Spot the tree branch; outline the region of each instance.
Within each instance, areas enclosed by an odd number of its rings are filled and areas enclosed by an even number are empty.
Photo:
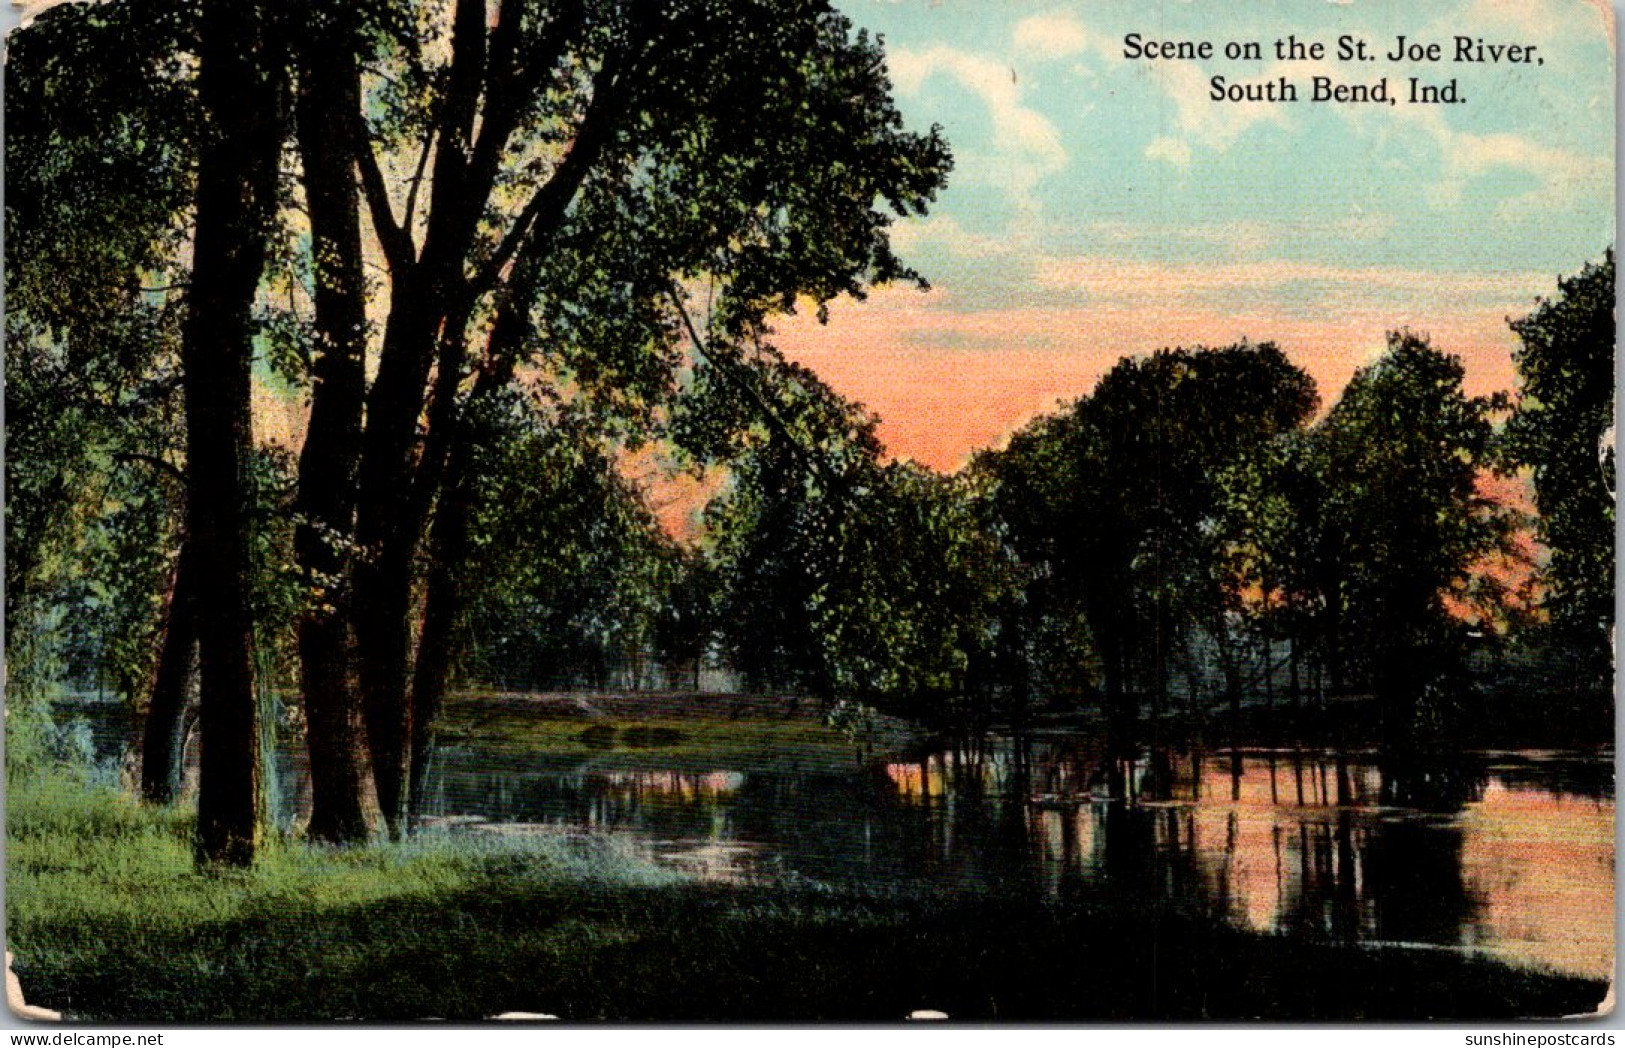
[[[141,463],[152,467],[184,487],[186,483],[186,475],[181,469],[170,462],[157,456],[142,453],[124,452],[115,452],[110,456],[115,462],[126,463]]]
[[[437,119],[438,139],[434,155],[428,226],[424,238],[422,261],[436,270],[443,270],[461,258],[485,197],[471,198],[466,186],[474,128],[487,67],[486,13],[484,0],[457,0],[453,21],[451,62],[446,95]]]
[[[364,117],[358,111],[355,115],[356,124],[353,149],[360,172],[362,188],[379,241],[394,273],[403,274],[416,259],[416,250],[409,231],[396,222],[389,199],[388,191],[367,133]]]
[[[494,287],[505,268],[529,237],[531,230],[539,226],[548,237],[557,227],[569,205],[611,139],[616,108],[623,99],[623,81],[618,72],[620,63],[611,58],[600,70],[595,80],[593,95],[569,150],[552,175],[534,194],[492,255],[472,280],[472,286],[478,295]]]
[[[840,490],[842,478],[835,476],[819,455],[803,446],[755,383],[736,371],[734,363],[711,351],[707,348],[674,284],[667,292],[668,297],[679,312],[695,350],[703,359],[709,362],[722,377],[756,403],[768,423],[787,443],[791,450],[836,491]]]
[[[409,244],[414,221],[418,196],[430,153],[437,133],[432,121],[424,136],[418,159],[405,203],[402,226]]]

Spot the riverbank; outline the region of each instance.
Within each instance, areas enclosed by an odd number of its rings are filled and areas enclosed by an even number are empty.
[[[476,1019],[518,1009],[582,1021],[897,1021],[919,1008],[967,1021],[1512,1018],[1587,1013],[1604,997],[1605,985],[1442,951],[1328,945],[1239,931],[1213,916],[1122,896],[1043,899],[1014,887],[997,895],[825,889],[810,885],[706,886],[640,861],[604,837],[483,842],[447,837],[336,852],[292,843],[273,845],[254,872],[199,875],[190,866],[190,820],[57,775],[13,785],[8,802],[8,927],[28,1000],[78,1018],[149,1022]]]

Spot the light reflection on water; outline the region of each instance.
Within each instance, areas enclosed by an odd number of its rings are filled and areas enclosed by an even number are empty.
[[[1279,751],[1172,752],[1112,766],[1087,738],[1051,737],[1019,747],[1006,738],[939,750],[909,761],[856,763],[848,773],[617,768],[614,753],[579,761],[556,754],[495,771],[477,750],[445,752],[433,771],[427,813],[463,832],[550,833],[606,832],[630,839],[638,853],[705,879],[733,882],[789,875],[830,882],[929,884],[951,889],[1035,889],[1050,893],[1118,885],[1217,913],[1250,928],[1323,939],[1481,950],[1515,961],[1600,977],[1612,972],[1614,902],[1612,757],[1526,752],[1463,757],[1447,766],[1402,765],[1370,755]]]
[[[425,823],[456,833],[551,834],[571,839],[609,836],[627,851],[702,879],[727,882],[790,878],[835,883],[926,885],[945,889],[1152,892],[1169,901],[1223,915],[1245,927],[1313,938],[1485,951],[1506,959],[1605,979],[1612,974],[1614,950],[1614,786],[1612,754],[1511,751],[1465,755],[1446,763],[1406,764],[1367,753],[1247,749],[1239,752],[1160,748],[1132,762],[1106,761],[1098,738],[1053,733],[1019,745],[1008,738],[964,742],[912,756],[846,763],[763,754],[746,770],[688,756],[662,768],[659,751],[505,755],[471,746],[444,749],[430,766]],[[300,750],[278,753],[284,810],[297,822],[308,809],[308,776]],[[115,756],[128,726],[93,717],[98,753]]]

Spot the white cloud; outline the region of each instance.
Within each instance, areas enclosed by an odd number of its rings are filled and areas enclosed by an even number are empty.
[[[1053,13],[1028,17],[1016,25],[1012,36],[1016,53],[1038,59],[1057,59],[1078,54],[1085,50],[1090,41],[1089,34],[1077,19],[1067,14]]]
[[[954,218],[941,215],[933,215],[927,218],[901,222],[893,228],[892,239],[894,246],[905,252],[917,251],[922,245],[933,244],[953,255],[963,258],[985,258],[1009,256],[1024,248],[1019,238],[1009,236],[993,237],[976,234],[967,230]]]
[[[1023,92],[1010,66],[985,56],[940,45],[921,51],[899,49],[892,53],[889,64],[894,81],[901,93],[917,93],[931,75],[947,75],[976,94],[985,107],[993,129],[994,156],[989,159],[1008,195],[1023,209],[1037,209],[1031,195],[1040,180],[1063,170],[1070,161],[1056,126],[1040,112],[1024,104]]]
[[[1188,144],[1182,140],[1169,137],[1160,137],[1150,142],[1145,151],[1145,156],[1149,159],[1164,161],[1182,169],[1191,167],[1192,153]]]
[[[1590,156],[1541,144],[1526,136],[1509,133],[1478,134],[1455,130],[1435,107],[1402,106],[1395,111],[1434,138],[1444,169],[1444,178],[1428,190],[1429,199],[1437,207],[1453,207],[1460,202],[1467,182],[1499,170],[1521,171],[1538,180],[1541,188],[1503,203],[1503,210],[1514,214],[1521,209],[1563,207],[1607,193],[1613,182],[1613,159],[1611,155]]]
[[[1174,103],[1176,121],[1188,144],[1193,142],[1216,152],[1222,152],[1253,124],[1268,123],[1284,127],[1290,126],[1285,109],[1279,102],[1216,102],[1211,99],[1210,72],[1190,61],[1141,63],[1145,73],[1158,83]],[[1285,72],[1285,67],[1278,64],[1258,75],[1257,79],[1273,79]],[[1301,76],[1302,64],[1292,71]]]

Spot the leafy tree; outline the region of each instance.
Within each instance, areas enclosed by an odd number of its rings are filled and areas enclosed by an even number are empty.
[[[168,179],[134,209],[128,236],[105,238],[123,286],[134,268],[170,266],[189,272],[180,341],[186,396],[187,563],[197,565],[207,786],[199,824],[207,856],[247,862],[251,721],[246,516],[250,363],[258,288],[285,283],[295,310],[264,343],[284,367],[309,368],[310,425],[299,463],[297,556],[310,599],[298,631],[315,780],[312,834],[338,841],[361,836],[362,738],[387,822],[398,831],[413,759],[443,691],[474,519],[480,407],[524,375],[543,378],[616,425],[647,426],[674,390],[690,293],[705,288],[713,351],[727,356],[761,331],[768,314],[913,275],[889,250],[890,216],[923,211],[950,165],[939,135],[908,133],[891,102],[880,48],[822,1],[719,0],[677,4],[512,0],[337,5],[314,0],[285,9],[203,2],[160,4],[162,33],[130,33],[126,54],[98,16],[66,15],[36,36],[40,92],[49,93],[69,61],[107,51],[84,121],[65,112],[29,141],[45,204],[57,208],[65,168],[90,156],[98,134],[126,144],[119,163],[150,166]],[[375,237],[387,264],[388,305],[362,277],[363,237]],[[122,212],[110,198],[95,198],[102,214]],[[417,593],[424,627],[413,651]],[[43,260],[54,240],[33,239]]]
[[[881,464],[875,418],[833,393],[807,370],[767,354],[729,380],[717,367],[704,371],[678,430],[696,448],[728,462],[730,486],[707,510],[715,573],[722,581],[718,625],[731,660],[756,688],[783,688],[827,698],[944,699],[988,683],[997,623],[994,606],[1008,587],[1011,571],[994,536],[986,530],[967,478],[944,477],[910,463]]]
[[[851,516],[877,480],[880,449],[874,417],[840,398],[806,369],[770,356],[736,367],[725,362],[700,369],[675,424],[677,438],[692,454],[729,464],[728,490],[706,509],[707,530],[715,537],[712,557],[723,584],[718,614],[727,655],[753,689],[784,688],[828,697],[837,691],[838,675],[815,617],[831,604],[826,587],[838,576]]]
[[[474,679],[525,687],[578,683],[584,674],[593,685],[604,686],[610,665],[635,660],[650,650],[674,579],[676,552],[636,488],[618,472],[612,449],[582,420],[542,410],[522,397],[508,396],[500,415],[487,416],[476,473],[480,479],[471,534],[476,534],[461,595],[466,609],[463,672]]]
[[[176,559],[181,506],[178,359],[181,270],[174,262],[192,198],[198,108],[183,54],[195,41],[196,13],[192,6],[132,0],[114,5],[72,5],[50,11],[8,42],[7,220],[7,649],[12,709],[26,704],[69,644],[136,707],[148,697],[150,738],[141,762],[147,795],[166,800],[178,752],[177,731],[193,658],[188,606],[185,581]],[[167,638],[152,672],[155,634]]]
[[[8,364],[38,365],[57,353],[78,354],[121,386],[150,380],[153,360],[178,346],[185,421],[185,538],[197,576],[190,603],[199,639],[205,746],[199,804],[199,858],[230,863],[251,862],[257,823],[256,726],[248,597],[252,570],[246,517],[250,490],[249,368],[252,355],[251,305],[263,270],[266,230],[277,201],[283,67],[267,14],[257,6],[204,1],[200,6],[131,4],[123,8],[60,14],[19,46],[7,79],[23,100],[41,99],[41,109],[18,121],[7,158],[24,171],[7,216],[22,256],[8,258],[8,277],[22,290],[19,319],[8,328]],[[179,330],[151,322],[168,313],[148,300],[140,281],[174,264],[189,213],[191,266],[184,305],[166,318]],[[161,442],[133,451],[93,454],[80,464],[93,472],[120,455],[163,465],[168,447]],[[113,346],[136,348],[134,355],[108,354],[106,334],[146,323],[148,335],[111,340]],[[36,445],[35,468],[63,454],[57,433]],[[45,485],[23,501],[23,511],[44,507],[61,492]],[[163,540],[142,541],[149,565],[163,560]],[[31,341],[40,354],[30,361],[15,351]],[[31,574],[25,562],[9,573],[20,581]],[[108,232],[106,215],[129,216]],[[187,659],[188,643],[164,646]],[[140,608],[134,596],[107,603]]]
[[[177,22],[140,0],[132,4],[49,12],[9,43],[5,75],[11,111],[6,134],[7,314],[7,610],[11,645],[33,637],[28,610],[64,568],[64,559],[82,533],[74,503],[111,470],[110,454],[144,451],[160,457],[174,438],[160,430],[174,391],[175,314],[141,293],[143,279],[167,283],[161,273],[180,228],[173,215],[189,199],[189,180],[175,135],[141,135],[131,126],[142,115],[168,109],[176,118],[166,126],[177,133],[190,109],[188,93],[146,49],[129,47],[129,40],[159,38],[160,49],[178,46]],[[27,660],[9,659],[13,686],[28,678]],[[101,220],[111,212],[125,217],[116,224]],[[106,71],[108,76],[86,76],[85,69]]]
[[[480,0],[457,0],[442,51],[420,45],[417,33],[381,37],[370,63],[390,75],[363,78],[343,119],[367,130],[353,145],[368,213],[388,261],[391,302],[357,447],[341,443],[339,461],[354,464],[354,526],[346,522],[346,464],[307,496],[334,509],[328,529],[338,546],[353,544],[348,595],[373,772],[386,819],[397,825],[410,773],[408,754],[444,688],[447,615],[435,609],[462,569],[470,431],[461,421],[472,404],[511,383],[521,361],[540,366],[584,399],[625,418],[645,419],[672,390],[685,288],[711,278],[713,336],[726,348],[804,293],[820,302],[880,280],[911,276],[888,250],[886,211],[920,211],[944,176],[947,155],[939,139],[901,131],[877,46],[822,4],[769,5],[746,0],[681,5],[505,2],[491,18]],[[408,623],[420,551],[449,582],[431,588],[415,673]],[[313,388],[313,418],[329,397],[348,428],[360,414],[354,385],[322,383]],[[418,173],[394,196],[382,171],[395,162]],[[308,459],[331,461],[327,444],[306,442]]]
[[[1295,704],[1302,699],[1306,655],[1312,657],[1318,681],[1321,668],[1317,631],[1321,608],[1318,595],[1325,559],[1321,551],[1325,530],[1321,524],[1328,479],[1319,473],[1309,431],[1298,429],[1283,432],[1271,440],[1252,447],[1219,474],[1218,536],[1222,545],[1220,570],[1226,605],[1259,640],[1268,654],[1277,638],[1288,640],[1289,694]],[[1272,672],[1267,656],[1265,673]]]
[[[1070,413],[1040,417],[1013,436],[1004,450],[978,453],[969,470],[978,480],[991,532],[999,534],[1019,564],[1021,598],[1002,609],[1001,622],[1007,661],[1002,676],[1022,690],[1054,702],[1073,700],[1096,689],[1103,676],[1101,653],[1091,632],[1074,544],[1088,533],[1078,515],[1088,511],[1077,495],[1082,486],[1078,471],[1085,464],[1073,451],[1076,416]]]
[[[1467,587],[1471,566],[1506,540],[1511,522],[1494,502],[1478,495],[1476,481],[1490,445],[1492,399],[1465,396],[1462,363],[1407,331],[1392,334],[1384,357],[1356,373],[1329,414],[1314,430],[1312,455],[1325,487],[1317,570],[1326,656],[1334,688],[1352,679],[1372,685],[1383,700],[1385,731],[1398,743],[1426,735],[1426,718],[1448,717],[1451,690],[1442,684],[1457,662],[1461,626],[1448,614],[1444,598]]]
[[[1122,361],[1066,413],[1037,421],[1013,439],[1008,450],[983,461],[999,487],[997,498],[1017,550],[1037,584],[1028,592],[1061,623],[1081,611],[1093,643],[1108,710],[1121,733],[1134,715],[1133,680],[1143,681],[1158,709],[1167,704],[1171,663],[1193,630],[1205,630],[1219,645],[1221,659],[1230,661],[1227,613],[1232,609],[1219,484],[1226,470],[1278,435],[1303,424],[1317,403],[1313,383],[1272,344],[1243,344],[1217,349],[1176,349]]]
[[[1614,450],[1611,435],[1615,415],[1614,354],[1615,350],[1614,257],[1611,249],[1601,262],[1559,282],[1558,298],[1542,302],[1530,315],[1510,323],[1523,345],[1514,356],[1523,385],[1507,429],[1507,449],[1514,461],[1533,468],[1540,536],[1552,552],[1544,577],[1550,591],[1546,605],[1558,629],[1578,639],[1592,677],[1600,683],[1610,676],[1611,629],[1614,619]]]

